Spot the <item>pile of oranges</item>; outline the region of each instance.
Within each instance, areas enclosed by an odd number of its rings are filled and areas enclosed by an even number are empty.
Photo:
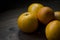
[[[46,38],[49,40],[60,40],[60,11],[55,11],[54,13],[54,11],[51,7],[45,6],[39,3],[35,3],[31,4],[28,8],[28,11],[23,13],[18,17],[17,21],[18,27],[22,32],[31,33],[37,30],[38,27],[38,20],[45,25],[46,25],[45,30]],[[43,26],[39,26],[41,27]],[[40,25],[42,24],[39,24]]]

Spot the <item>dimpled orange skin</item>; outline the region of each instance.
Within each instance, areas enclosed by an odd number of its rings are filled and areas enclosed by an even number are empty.
[[[17,21],[19,22],[17,22],[18,24],[18,28],[22,31],[28,33],[34,32],[37,28],[38,26],[38,22],[36,18],[29,12],[26,12],[21,15],[19,17]]]
[[[55,18],[54,15],[54,14],[53,10],[49,7],[44,7],[40,9],[37,15],[37,17],[42,23],[47,24],[52,20]]]
[[[60,21],[56,20],[55,20],[53,21],[52,21],[49,23],[48,24],[46,27],[45,31],[46,37],[48,40],[60,40]]]
[[[44,7],[42,4],[38,3],[32,3],[28,8],[28,12],[32,12],[33,15],[34,13],[35,17],[38,12],[38,10],[42,8],[43,7]]]

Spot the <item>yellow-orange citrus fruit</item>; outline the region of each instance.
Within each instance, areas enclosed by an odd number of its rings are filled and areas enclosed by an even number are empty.
[[[57,20],[60,20],[60,11],[56,11],[55,13],[54,11],[54,15]]]
[[[53,12],[52,8],[48,7],[44,7],[40,9],[37,15],[37,17],[42,23],[47,24],[52,20],[54,19],[54,10]]]
[[[28,12],[32,12],[33,15],[34,13],[35,17],[38,12],[38,10],[42,8],[43,7],[44,7],[42,4],[38,3],[32,3],[28,8]]]
[[[60,40],[60,21],[56,20],[52,21],[49,23],[48,24],[46,27],[45,33],[48,40]]]
[[[24,12],[26,13],[21,14],[18,19],[17,21],[18,25],[18,27],[21,31],[29,33],[33,32],[37,29],[38,25],[38,22],[36,18],[29,12]]]

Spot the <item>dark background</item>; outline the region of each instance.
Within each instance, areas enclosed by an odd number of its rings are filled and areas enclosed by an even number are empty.
[[[1,12],[11,9],[17,8],[26,7],[30,5],[32,3],[36,3],[34,2],[39,3],[41,3],[46,6],[50,6],[55,10],[59,10],[60,8],[59,9],[60,5],[60,1],[56,0],[51,0],[53,1],[49,0],[0,0],[0,12]]]
[[[48,6],[51,7],[54,11],[60,11],[60,1],[57,0],[0,0],[0,40],[46,40],[46,38],[43,31],[42,31],[42,33],[41,33],[41,30],[40,30],[40,32],[36,33],[35,34],[33,33],[33,34],[26,34],[22,32],[18,29],[18,26],[17,26],[17,19],[20,14],[24,12],[26,12],[29,5],[33,3],[40,3],[43,4],[44,6]],[[40,28],[39,29],[41,29],[42,28],[42,26],[39,26]],[[43,29],[45,29],[45,27]],[[42,24],[41,25],[42,25]],[[43,35],[42,35],[43,34]]]

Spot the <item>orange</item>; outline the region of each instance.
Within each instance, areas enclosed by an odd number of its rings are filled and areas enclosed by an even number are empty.
[[[60,20],[60,11],[56,11],[55,13],[54,11],[54,15],[57,20]]]
[[[42,8],[43,7],[44,7],[42,4],[38,3],[31,3],[33,4],[29,5],[28,10],[28,12],[32,12],[33,15],[34,13],[35,17],[38,12],[38,10]]]
[[[54,12],[52,8],[48,7],[44,7],[40,9],[37,15],[37,17],[42,23],[47,24],[52,20],[54,19]]]
[[[38,26],[38,22],[36,18],[29,12],[24,12],[26,13],[22,13],[19,17],[17,21],[18,25],[18,28],[22,31],[28,33],[34,32],[37,28]]]
[[[45,31],[46,37],[48,40],[60,40],[60,21],[56,20],[55,20],[53,21],[52,21],[49,23],[48,24],[46,27]]]

